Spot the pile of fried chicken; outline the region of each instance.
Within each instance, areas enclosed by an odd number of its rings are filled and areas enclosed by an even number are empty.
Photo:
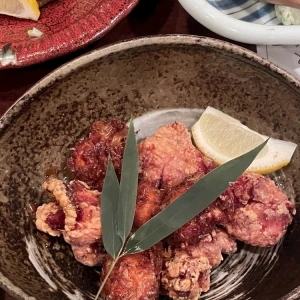
[[[210,290],[210,271],[221,263],[223,254],[231,254],[237,250],[236,239],[255,246],[266,247],[275,245],[285,233],[295,211],[294,205],[272,180],[259,174],[246,172],[235,182],[210,206],[166,239],[145,252],[121,257],[103,290],[103,298],[114,300],[145,300],[158,299],[159,295],[165,295],[172,299],[198,299],[201,293]],[[56,178],[48,178],[42,187],[53,195],[53,201],[38,207],[36,215],[36,225],[38,229],[53,236],[63,235],[65,241],[71,245],[75,258],[80,262],[88,266],[102,265],[102,280],[108,272],[112,259],[103,249],[100,214],[101,208],[101,195],[109,154],[112,159],[117,175],[121,174],[122,157],[128,129],[123,122],[116,120],[95,122],[91,125],[89,136],[77,142],[67,163],[68,168],[74,175],[75,179],[68,184]],[[160,127],[155,134],[139,143],[139,160],[140,164],[138,194],[134,221],[133,232],[190,188],[198,180],[216,167],[215,163],[204,155],[193,145],[190,134],[183,123],[175,123]]]

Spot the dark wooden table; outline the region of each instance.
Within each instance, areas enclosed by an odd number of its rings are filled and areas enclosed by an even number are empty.
[[[188,15],[176,0],[140,0],[140,3],[128,17],[122,21],[109,33],[99,41],[83,49],[69,55],[37,65],[21,69],[15,69],[0,71],[0,116],[25,92],[40,79],[58,67],[74,58],[87,52],[121,40],[148,35],[167,34],[188,34],[211,37],[226,40],[210,31],[198,23]],[[14,300],[0,289],[0,300]],[[252,45],[238,44],[253,51],[256,51],[256,47]]]

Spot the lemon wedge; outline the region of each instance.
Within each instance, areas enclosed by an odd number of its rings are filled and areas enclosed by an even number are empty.
[[[239,121],[224,113],[212,107],[207,107],[199,119],[192,128],[192,135],[197,148],[220,165],[253,149],[267,139],[268,137],[260,134],[250,129]],[[268,143],[260,153],[251,165],[247,170],[263,174],[267,174],[275,171],[287,165],[290,161],[297,146],[295,143],[280,140],[271,138]]]
[[[3,14],[16,17],[18,18],[29,19],[36,21],[37,21],[40,15],[40,12],[38,2],[35,0],[0,0],[0,14]]]

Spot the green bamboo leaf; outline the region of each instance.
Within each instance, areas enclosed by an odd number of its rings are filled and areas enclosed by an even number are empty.
[[[211,204],[216,199],[229,187],[230,183],[236,181],[251,164],[255,158],[267,143],[267,141],[245,154],[228,162],[212,171],[201,179],[175,201],[168,206],[137,230],[129,239],[124,249],[124,254],[129,254],[138,253],[148,249],[178,229],[197,215]]]
[[[138,157],[138,153],[136,137],[134,129],[133,121],[131,118],[125,146],[122,165],[121,179],[120,184],[120,191],[118,213],[118,231],[121,238],[124,243],[129,234],[132,228],[135,210],[137,194],[138,176],[138,166],[139,162]]]
[[[117,178],[113,164],[111,159],[109,156],[107,169],[102,192],[101,197],[101,214],[102,230],[103,240],[104,246],[107,252],[115,259],[120,251],[123,245],[122,241],[118,233],[117,222],[117,217],[120,189],[119,183]]]

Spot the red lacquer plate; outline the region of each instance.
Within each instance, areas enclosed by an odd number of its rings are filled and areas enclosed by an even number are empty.
[[[23,20],[11,17],[0,15],[0,69],[15,67],[22,67],[38,63],[56,57],[64,55],[82,47],[102,37],[134,8],[139,0],[56,0],[45,7],[41,8],[41,16],[38,22],[27,20]],[[40,38],[33,38],[28,35],[27,31],[34,27],[44,33]]]

